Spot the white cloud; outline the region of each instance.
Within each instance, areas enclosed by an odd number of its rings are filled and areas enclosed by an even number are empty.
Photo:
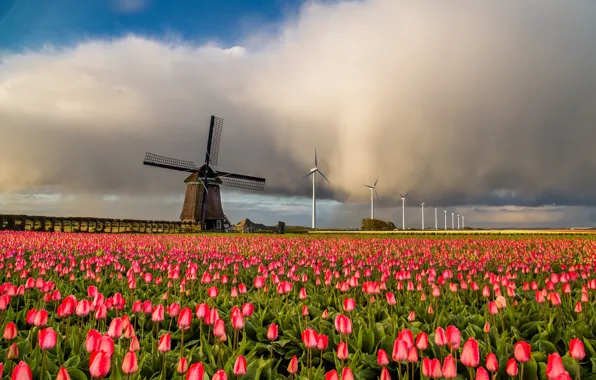
[[[122,197],[140,195],[162,199],[183,192],[183,176],[140,166],[145,151],[200,161],[206,141],[206,127],[210,113],[225,117],[220,156],[221,169],[268,177],[268,191],[288,195],[309,195],[310,182],[301,178],[312,165],[312,147],[317,146],[321,166],[332,182],[320,194],[344,201],[366,202],[368,193],[362,185],[380,176],[378,191],[384,202],[397,201],[397,192],[412,190],[413,202],[424,199],[428,204],[502,203],[504,194],[509,202],[523,205],[555,202],[559,204],[596,203],[593,191],[596,180],[586,174],[596,169],[596,154],[591,145],[596,137],[596,44],[596,26],[592,16],[596,3],[545,1],[540,3],[513,1],[479,2],[464,0],[446,2],[373,0],[332,4],[309,4],[295,20],[288,20],[279,35],[246,36],[246,43],[231,48],[177,41],[161,41],[135,36],[114,40],[85,41],[73,48],[35,51],[6,56],[0,70],[0,149],[5,153],[0,164],[0,191],[22,192],[50,186],[103,204],[97,194],[113,194]]]

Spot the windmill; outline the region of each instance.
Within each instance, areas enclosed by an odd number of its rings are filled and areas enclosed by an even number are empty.
[[[318,168],[318,163],[316,149],[315,147],[315,166],[310,171],[304,178],[312,175],[313,191],[312,215],[312,229],[316,229],[316,176],[318,172],[329,184],[329,181],[325,175]]]
[[[461,219],[462,217],[462,229],[466,229],[465,228],[464,216],[462,215]]]
[[[460,214],[457,214],[457,228],[459,231],[460,227]]]
[[[402,200],[402,229],[405,230],[405,202],[409,192],[408,192],[404,195],[403,195],[400,193],[398,193],[400,196]]]
[[[379,178],[378,176],[374,184],[375,185],[369,186],[371,185],[363,185],[366,187],[370,189],[371,195],[371,219],[374,219],[374,196],[375,194],[378,200],[378,195],[376,191],[376,186]]]
[[[422,230],[424,230],[424,207],[425,203],[423,203],[425,202],[421,203],[422,219]]]
[[[454,224],[454,215],[455,215],[452,211],[451,216],[452,226],[452,230],[453,230],[455,229]]]
[[[438,223],[437,214],[438,208],[436,207],[434,207],[435,224],[435,230],[438,230]]]
[[[262,178],[215,170],[212,166],[217,166],[220,140],[223,126],[223,119],[215,116],[211,116],[205,162],[199,169],[194,162],[175,159],[162,156],[147,152],[143,164],[150,166],[191,173],[184,181],[187,185],[184,203],[180,218],[184,222],[200,224],[202,230],[212,230],[223,231],[229,222],[222,209],[220,194],[220,185],[251,190],[264,190],[266,180]]]

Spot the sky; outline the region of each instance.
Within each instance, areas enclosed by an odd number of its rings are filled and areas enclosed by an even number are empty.
[[[268,178],[265,192],[222,191],[224,210],[233,223],[245,218],[268,224],[310,225],[312,183],[303,178],[313,165],[315,146],[319,156],[319,166],[331,182],[318,184],[318,227],[358,227],[362,218],[370,215],[370,193],[363,185],[379,180],[375,216],[401,225],[401,193],[409,192],[406,225],[419,226],[424,201],[426,225],[434,225],[434,207],[438,207],[438,226],[443,227],[445,210],[465,215],[467,225],[482,227],[587,227],[596,225],[596,149],[596,23],[595,1],[463,0],[258,1],[64,0],[7,0],[0,3],[0,213],[177,220],[184,195],[184,174],[142,166],[145,151],[199,162],[204,155],[210,114],[225,118],[218,169]]]

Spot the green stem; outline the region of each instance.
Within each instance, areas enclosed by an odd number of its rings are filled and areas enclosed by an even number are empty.
[[[44,380],[43,379],[45,376],[45,364],[47,352],[45,349],[44,352],[42,362],[42,368],[40,380]]]

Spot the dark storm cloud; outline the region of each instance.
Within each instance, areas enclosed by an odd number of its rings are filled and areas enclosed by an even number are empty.
[[[132,37],[111,41],[90,41],[68,50],[49,50],[6,56],[0,71],[0,191],[18,193],[48,186],[60,193],[164,197],[182,192],[184,174],[141,166],[145,151],[200,162],[204,154],[209,114],[225,117],[220,154],[220,169],[266,177],[268,195],[311,195],[311,180],[302,178],[313,165],[313,148],[317,146],[320,166],[332,182],[319,188],[319,197],[359,203],[369,201],[369,192],[362,185],[379,177],[380,208],[399,205],[398,192],[413,191],[409,202],[453,206],[472,204],[497,205],[595,205],[596,129],[596,2],[583,1],[418,1],[372,0],[359,2],[308,5],[276,35],[256,33],[247,37],[245,46],[228,49]]]

